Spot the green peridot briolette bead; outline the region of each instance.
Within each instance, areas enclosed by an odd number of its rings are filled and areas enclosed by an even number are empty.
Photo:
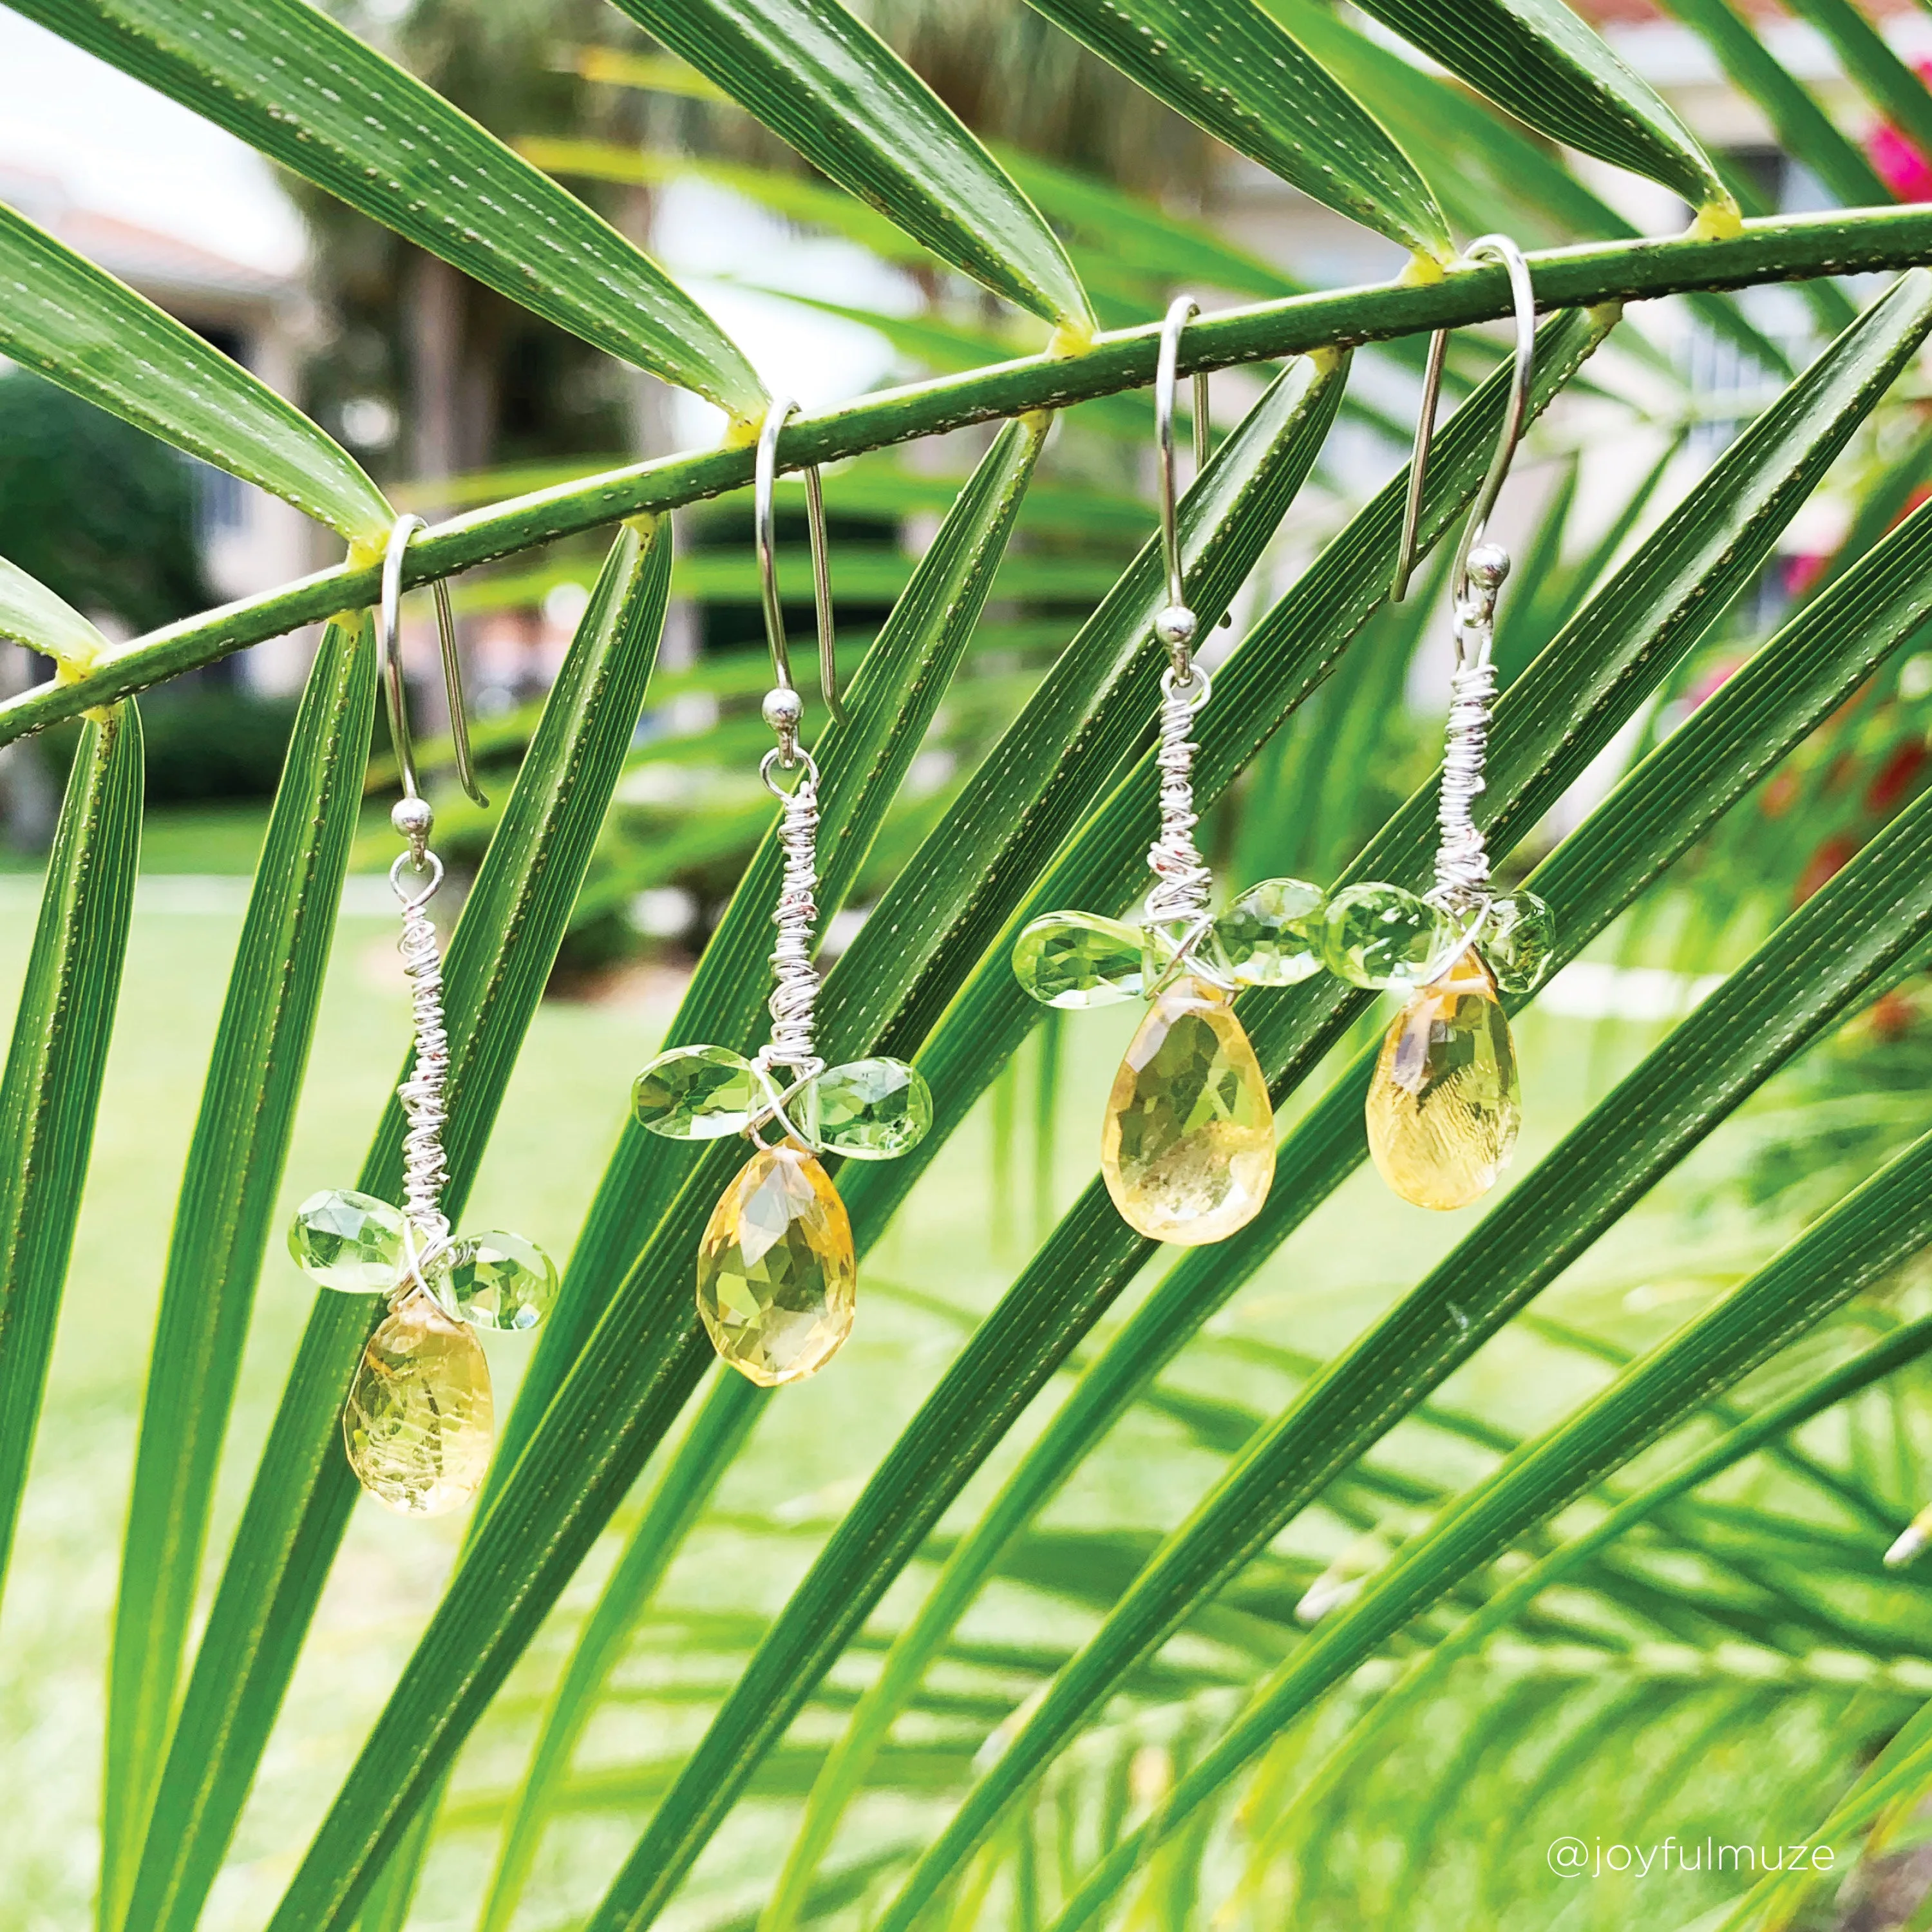
[[[1325,893],[1308,880],[1280,878],[1262,882],[1241,895],[1216,922],[1216,932],[1236,980],[1246,985],[1281,986],[1298,983],[1322,970]]]
[[[862,1161],[898,1158],[919,1144],[932,1124],[932,1104],[928,1083],[916,1068],[900,1060],[880,1056],[832,1067],[813,1081],[788,1108],[796,1124],[810,1134],[820,1148]]]
[[[1532,991],[1541,981],[1552,956],[1556,940],[1555,918],[1549,905],[1535,894],[1521,890],[1498,898],[1492,903],[1478,946],[1501,989],[1516,994]]]
[[[554,1304],[559,1281],[555,1264],[537,1245],[514,1234],[494,1231],[459,1239],[428,1265],[427,1274],[430,1291],[447,1310],[477,1328],[525,1332],[538,1326]]]
[[[1396,885],[1366,881],[1345,888],[1330,900],[1324,914],[1322,938],[1323,962],[1338,976],[1360,988],[1398,992],[1414,991],[1434,976],[1459,935],[1454,921],[1419,896]]]
[[[1012,962],[1017,980],[1030,996],[1042,1004],[1062,1009],[1082,1009],[1138,997],[1143,986],[1142,935],[1138,928],[1123,921],[1064,910],[1044,915],[1025,927],[1015,945]]]
[[[633,1111],[641,1126],[664,1137],[683,1141],[723,1138],[741,1131],[752,1117],[766,1104],[770,1096],[766,1084],[744,1056],[724,1047],[709,1045],[678,1047],[662,1054],[644,1067],[633,1084]]]
[[[351,1190],[330,1190],[311,1196],[298,1208],[290,1227],[288,1242],[291,1255],[305,1274],[320,1286],[338,1292],[362,1294],[386,1293],[394,1287],[402,1258],[404,1218],[399,1209],[378,1198]]]

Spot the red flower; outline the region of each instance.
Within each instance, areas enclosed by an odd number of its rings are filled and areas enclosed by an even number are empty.
[[[1880,124],[1868,137],[1865,145],[1867,154],[1880,178],[1900,200],[1911,202],[1932,200],[1932,162],[1898,128],[1888,123]],[[1920,80],[1932,82],[1932,58],[1922,58],[1912,64]]]

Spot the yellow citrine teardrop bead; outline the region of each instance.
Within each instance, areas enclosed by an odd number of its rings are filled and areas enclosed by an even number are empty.
[[[448,1318],[425,1293],[411,1294],[382,1322],[368,1342],[345,1406],[342,1424],[348,1458],[363,1486],[389,1508],[410,1515],[438,1515],[460,1507],[474,1496],[488,1468],[494,1443],[494,1406],[488,1362],[469,1328]]]
[[[1250,1221],[1267,1196],[1276,1162],[1272,1109],[1258,1059],[1226,995],[1207,982],[1184,976],[1156,996],[1131,1043],[1114,1082],[1103,1124],[1102,1168],[1108,1191],[1124,1220],[1148,1238],[1185,1246],[1222,1239]]]
[[[1489,1191],[1510,1160],[1520,1121],[1520,1088],[1510,1034],[1492,974],[1474,949],[1465,953],[1442,979],[1418,993],[1390,1026],[1378,1057],[1366,1106],[1369,1146],[1377,1169],[1394,1192],[1418,1206],[1446,1210],[1466,1206]]]
[[[761,1148],[738,1173],[718,1202],[700,1242],[697,1306],[718,1354],[756,1384],[773,1387],[811,1375],[831,1358],[852,1330],[856,1305],[856,1259],[849,1218],[830,1178],[818,1159],[795,1141]]]

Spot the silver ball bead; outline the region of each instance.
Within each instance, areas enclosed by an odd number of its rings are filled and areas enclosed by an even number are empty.
[[[1466,566],[1470,580],[1480,587],[1491,590],[1502,585],[1511,568],[1511,560],[1507,551],[1497,544],[1484,543],[1473,547],[1468,556]]]
[[[1172,605],[1157,613],[1153,622],[1155,635],[1162,644],[1172,648],[1190,645],[1197,634],[1198,620],[1194,612],[1182,605]]]
[[[766,724],[775,731],[785,732],[795,731],[802,717],[802,700],[796,690],[778,687],[767,692],[762,700],[762,714]]]
[[[427,838],[432,828],[434,819],[433,810],[428,800],[418,797],[405,797],[398,801],[391,811],[392,824],[400,836],[412,840]]]

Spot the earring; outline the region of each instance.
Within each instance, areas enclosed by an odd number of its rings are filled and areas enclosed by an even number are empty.
[[[471,1328],[529,1330],[540,1322],[556,1298],[557,1274],[548,1257],[521,1236],[497,1232],[454,1238],[440,1201],[448,1175],[442,1138],[448,1058],[436,933],[425,908],[443,879],[443,865],[428,845],[434,814],[417,787],[398,645],[403,554],[422,519],[405,514],[394,526],[383,560],[380,622],[389,721],[404,790],[391,820],[406,843],[389,875],[402,907],[400,948],[410,987],[414,1032],[413,1066],[398,1092],[406,1121],[403,1207],[353,1190],[325,1190],[302,1203],[290,1231],[290,1250],[302,1270],[324,1288],[388,1296],[388,1313],[368,1341],[343,1411],[347,1458],[364,1489],[390,1508],[404,1514],[440,1515],[467,1502],[482,1482],[494,1444],[493,1402],[488,1363]],[[472,770],[447,590],[439,580],[434,590],[458,778],[468,796],[483,804]]]
[[[1210,697],[1210,678],[1192,655],[1198,620],[1186,603],[1178,537],[1172,419],[1180,334],[1197,305],[1182,296],[1164,317],[1155,386],[1162,542],[1168,600],[1153,626],[1171,661],[1160,676],[1159,834],[1148,856],[1156,878],[1138,924],[1076,911],[1048,913],[1023,929],[1012,956],[1016,976],[1033,998],[1057,1008],[1084,1008],[1142,996],[1151,1004],[1114,1079],[1102,1126],[1102,1171],[1114,1205],[1128,1225],[1150,1239],[1192,1246],[1222,1239],[1250,1221],[1266,1198],[1276,1162],[1271,1106],[1259,1064],[1231,1003],[1242,987],[1294,984],[1320,970],[1324,894],[1313,884],[1286,878],[1254,886],[1217,918],[1210,910],[1213,874],[1195,843],[1190,727]],[[1206,379],[1196,376],[1193,406],[1197,464],[1205,456]]]
[[[1511,560],[1485,530],[1526,421],[1534,346],[1534,297],[1528,266],[1516,244],[1499,234],[1475,242],[1467,254],[1501,262],[1510,274],[1516,334],[1512,386],[1502,435],[1461,538],[1450,576],[1456,651],[1438,806],[1439,838],[1432,888],[1423,896],[1384,882],[1358,884],[1336,893],[1325,913],[1322,950],[1330,970],[1355,985],[1409,996],[1384,1036],[1366,1106],[1367,1138],[1374,1164],[1392,1190],[1414,1204],[1442,1210],[1466,1206],[1487,1192],[1510,1162],[1520,1122],[1520,1097],[1514,1050],[1498,992],[1528,992],[1539,981],[1552,953],[1555,928],[1549,907],[1528,892],[1493,895],[1484,834],[1472,820],[1472,803],[1480,792],[1496,680],[1492,653],[1496,599]],[[1414,560],[1422,488],[1439,391],[1446,331],[1432,338],[1392,597],[1402,598]]]
[[[856,1269],[850,1222],[820,1155],[829,1152],[864,1161],[894,1159],[916,1147],[932,1124],[932,1099],[922,1074],[904,1061],[880,1056],[829,1068],[815,1052],[812,1022],[820,978],[812,963],[819,767],[798,741],[803,704],[793,683],[775,568],[773,514],[778,435],[797,404],[781,399],[771,404],[757,446],[754,531],[776,687],[763,700],[763,716],[778,741],[760,761],[760,777],[781,803],[778,842],[784,860],[776,907],[771,1038],[752,1059],[721,1046],[678,1046],[657,1057],[636,1077],[632,1106],[642,1126],[670,1139],[700,1142],[742,1133],[757,1149],[720,1197],[699,1244],[698,1310],[719,1356],[754,1382],[768,1388],[800,1379],[823,1367],[848,1337],[855,1317]],[[805,470],[822,689],[832,717],[842,721],[837,692],[822,496],[818,470]],[[796,775],[788,790],[779,774]]]

